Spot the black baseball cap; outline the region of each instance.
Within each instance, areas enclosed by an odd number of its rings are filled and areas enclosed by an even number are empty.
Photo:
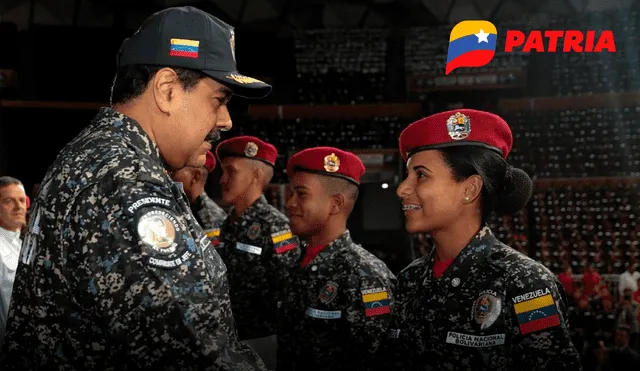
[[[186,6],[169,8],[155,13],[145,20],[137,31],[122,43],[117,59],[118,68],[130,65],[154,65],[198,70],[217,81],[232,89],[235,95],[248,98],[262,98],[268,95],[272,88],[268,83],[240,74],[237,70],[235,58],[235,37],[234,28],[217,18],[195,7]]]

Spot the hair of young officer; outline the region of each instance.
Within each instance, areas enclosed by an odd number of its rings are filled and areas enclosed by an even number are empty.
[[[354,207],[359,195],[359,190],[358,186],[344,179],[336,177],[330,176],[320,176],[321,182],[326,193],[330,195],[334,195],[341,194],[345,196],[345,200],[347,201],[345,206],[347,213],[351,213]]]
[[[21,181],[13,177],[9,176],[1,176],[0,179],[0,188],[3,188],[10,185],[19,185],[24,187]]]
[[[511,166],[499,155],[493,151],[482,147],[464,146],[457,146],[439,149],[445,161],[452,171],[455,179],[459,182],[464,180],[473,175],[478,175],[482,178],[483,184],[481,194],[481,210],[482,223],[486,222],[491,213],[495,211],[498,215],[513,214],[525,207],[531,196],[533,186],[531,178],[522,170]]]
[[[161,66],[147,65],[129,65],[121,68],[116,72],[111,91],[111,105],[121,104],[125,104],[130,102],[144,93],[149,83],[159,70],[166,67]],[[199,71],[188,69],[170,67],[176,72],[179,81],[183,89],[189,91],[196,87],[199,82],[206,76]]]
[[[274,174],[274,168],[268,164],[258,160],[250,160],[246,162],[248,162],[251,166],[253,170],[257,170],[262,174],[261,178],[262,182],[261,187],[262,185],[263,190],[268,186],[273,178]]]

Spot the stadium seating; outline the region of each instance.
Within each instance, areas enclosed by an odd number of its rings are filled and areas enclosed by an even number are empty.
[[[640,91],[640,55],[637,47],[640,43],[638,32],[640,16],[636,10],[625,12],[606,12],[585,14],[581,18],[558,19],[550,22],[549,29],[585,30],[592,29],[597,31],[609,29],[614,31],[617,49],[615,54],[605,53],[555,53],[551,76],[556,95],[567,96],[583,95],[587,94],[632,91]]]
[[[297,32],[295,36],[295,53],[297,74],[298,103],[327,104],[351,104],[375,102],[380,102],[384,100],[385,86],[387,35],[386,31],[365,29],[363,30],[326,30],[304,31]]]
[[[514,148],[509,160],[516,166],[521,167],[534,176],[546,178],[621,176],[640,176],[640,107],[627,107],[627,108],[567,110],[558,112],[526,111],[504,116],[514,132]]]
[[[534,194],[532,203],[535,229],[534,233],[537,237],[535,257],[558,274],[565,263],[570,264],[576,273],[580,273],[587,263],[594,262],[599,273],[622,273],[628,263],[637,260],[639,256],[637,239],[640,234],[640,227],[637,220],[639,214],[638,197],[638,184],[617,184],[613,182],[599,187],[552,187],[538,191]]]

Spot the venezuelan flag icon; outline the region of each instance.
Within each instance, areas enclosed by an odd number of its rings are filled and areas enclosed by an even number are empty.
[[[480,67],[484,66],[490,62],[495,54],[497,35],[497,29],[491,22],[482,20],[466,20],[457,24],[451,31],[445,73],[447,75],[455,69],[463,67]]]
[[[199,52],[199,40],[179,39],[174,38],[170,40],[170,56],[184,57],[191,58],[198,58]]]

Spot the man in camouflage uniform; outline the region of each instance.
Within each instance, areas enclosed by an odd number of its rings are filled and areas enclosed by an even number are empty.
[[[346,223],[357,199],[359,181],[365,170],[364,166],[358,157],[351,153],[329,147],[316,147],[299,152],[292,157],[287,166],[290,182],[290,188],[287,194],[287,205],[293,232],[306,239],[305,254],[301,266],[295,270],[287,285],[279,316],[278,339],[278,371],[369,370],[373,368],[373,356],[387,333],[391,310],[394,304],[392,286],[395,278],[383,262],[352,241]]]
[[[291,233],[288,220],[282,213],[268,203],[263,193],[272,178],[277,154],[275,147],[255,137],[241,136],[221,142],[217,147],[217,155],[220,159],[223,172],[221,180],[223,202],[233,206],[228,217],[222,225],[220,235],[220,244],[217,250],[227,266],[233,312],[240,340],[262,338],[275,334],[277,322],[277,306],[282,284],[291,268],[298,264],[300,256],[299,240]]]
[[[169,8],[151,16],[137,33],[123,43],[118,58],[118,70],[112,91],[113,108],[103,108],[90,125],[63,149],[43,180],[23,248],[0,366],[1,370],[125,370],[140,369],[175,370],[264,370],[264,364],[252,350],[237,341],[231,312],[225,266],[201,228],[192,218],[185,195],[166,171],[184,167],[205,140],[215,139],[219,130],[231,128],[226,104],[233,91],[257,98],[266,95],[271,87],[261,82],[238,84],[232,48],[233,28],[196,8]],[[205,162],[205,151],[200,156],[200,166]]]
[[[206,156],[206,162],[204,166],[187,166],[173,173],[173,179],[181,184],[190,202],[192,213],[209,238],[217,242],[215,237],[219,236],[220,226],[227,216],[226,212],[209,197],[205,191],[205,187],[209,174],[213,172],[216,166],[216,162],[215,157],[211,151],[207,151]]]

